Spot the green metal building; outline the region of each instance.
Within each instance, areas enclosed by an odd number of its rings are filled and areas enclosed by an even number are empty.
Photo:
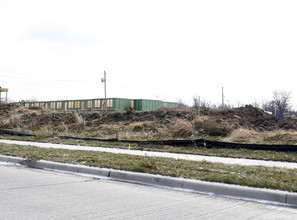
[[[157,100],[139,99],[134,99],[112,98],[108,98],[105,105],[105,99],[95,99],[73,100],[67,100],[49,101],[27,102],[20,102],[20,104],[28,108],[33,107],[39,107],[44,109],[57,110],[70,111],[74,110],[87,111],[103,111],[105,106],[107,111],[124,111],[128,108],[138,111],[150,111],[158,109],[164,107],[173,108],[178,106],[178,103],[174,102],[165,102]]]

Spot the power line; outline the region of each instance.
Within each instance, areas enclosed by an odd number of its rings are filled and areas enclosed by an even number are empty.
[[[30,80],[41,81],[45,81],[49,82],[47,81],[54,82],[88,82],[97,80],[99,79],[80,80],[82,79],[74,80],[63,80],[47,79],[43,79],[31,78],[17,77],[4,75],[0,75],[0,77],[10,78],[15,79]]]
[[[131,90],[141,92],[145,92],[144,90],[133,86],[127,85],[126,85],[119,83],[109,80],[110,83],[113,84],[123,87],[127,88]],[[158,95],[165,96],[177,97],[175,96],[177,95],[173,95],[170,93],[158,92]]]

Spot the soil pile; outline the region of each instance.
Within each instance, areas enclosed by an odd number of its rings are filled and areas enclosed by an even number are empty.
[[[2,104],[0,107],[0,129],[8,129],[29,132],[39,132],[48,134],[90,137],[113,137],[120,133],[123,139],[128,138],[153,139],[198,137],[202,135],[217,136],[225,137],[237,129],[250,129],[258,132],[280,130],[297,130],[297,119],[288,117],[284,118],[268,114],[262,110],[249,105],[244,107],[221,110],[217,110],[205,109],[200,112],[186,109],[173,109],[165,108],[154,111],[144,112],[110,112],[105,114],[101,112],[62,112],[45,110],[38,108],[30,109],[14,104]]]
[[[289,130],[289,129],[293,130],[297,130],[297,119],[295,118],[287,117],[283,118],[273,115],[264,112],[262,109],[256,108],[250,105],[246,105],[245,107],[236,108],[219,111],[210,111],[210,115],[228,123],[234,126],[241,127],[258,131],[270,131],[282,129]]]

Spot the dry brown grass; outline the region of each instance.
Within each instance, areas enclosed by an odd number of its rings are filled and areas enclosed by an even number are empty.
[[[21,116],[19,114],[15,113],[16,114],[11,114],[10,118],[9,119],[10,125],[11,127],[15,127],[19,124]]]
[[[293,145],[297,143],[297,132],[295,131],[291,131],[279,130],[273,131],[257,132],[253,130],[240,128],[235,130],[227,137],[222,139],[222,141],[231,142],[243,143],[258,144],[288,144]]]
[[[85,125],[85,122],[83,118],[79,113],[75,112],[73,114],[73,118],[76,126],[77,125],[78,126]]]
[[[10,113],[14,114],[12,113],[17,113],[21,115],[36,115],[34,116],[40,115],[44,113],[44,110],[40,110],[30,109],[23,106],[19,106],[19,107],[11,111],[13,112]]]
[[[26,127],[34,132],[36,131],[36,128],[37,130],[39,126],[40,126],[38,121],[34,119],[30,120],[26,126]]]
[[[170,128],[171,132],[174,137],[189,137],[193,135],[195,131],[193,128],[192,124],[188,121],[180,119],[177,119],[175,123],[170,126]]]
[[[48,136],[53,134],[53,129],[49,126],[44,126],[40,128],[36,134],[36,137],[39,139],[43,139],[48,137]]]
[[[253,130],[241,128],[234,130],[229,136],[223,139],[223,141],[230,142],[247,143],[253,143],[257,142],[258,139],[259,141],[259,133]]]
[[[29,109],[22,106],[18,106],[12,109],[2,108],[2,114],[0,120],[0,129],[9,129],[36,133],[41,136],[51,134],[68,136],[87,137],[109,138],[132,139],[145,140],[160,139],[200,137],[213,138],[217,140],[232,142],[266,144],[297,144],[297,131],[283,130],[258,132],[254,131],[259,127],[255,125],[250,126],[248,122],[244,122],[244,116],[239,114],[235,115],[227,112],[220,114],[197,115],[196,113],[168,111],[145,113],[138,112],[129,115],[118,113],[113,113],[109,115],[105,115],[98,113],[86,114],[77,112],[65,113],[55,111],[36,109]]]
[[[25,111],[25,108],[22,106],[18,106],[20,107],[16,108],[9,112],[9,115],[5,118],[1,118],[0,125],[1,128],[13,128],[19,126],[21,122],[21,117]]]
[[[142,132],[136,132],[138,133],[132,132],[120,132],[118,136],[120,138],[118,139],[127,140],[139,140],[148,139],[150,138],[148,133]]]
[[[155,138],[159,140],[162,139],[164,139],[164,137],[169,137],[169,135],[170,137],[169,132],[167,128],[159,128],[158,127],[157,132],[153,133],[153,138]]]
[[[99,126],[98,131],[99,133],[97,134],[104,135],[117,135],[115,134],[121,130],[121,126],[120,125],[112,124],[103,124]]]
[[[131,123],[128,125],[127,126],[125,130],[131,131],[134,132],[146,131],[147,132],[157,132],[158,130],[156,123],[155,123],[151,121],[144,121],[142,122],[137,122]]]
[[[263,142],[265,143],[266,142],[277,144],[297,144],[297,131],[289,131],[281,130],[277,130],[275,131],[269,131],[263,132],[261,133],[262,141]]]
[[[8,119],[1,119],[0,122],[0,128],[10,128],[10,120]]]
[[[25,106],[18,106],[12,110],[11,113],[13,114],[17,113],[20,114],[30,111],[29,109],[24,107]]]
[[[209,121],[209,117],[207,116],[197,116],[193,121],[193,122],[195,129],[197,129],[201,128],[204,124],[205,122]]]

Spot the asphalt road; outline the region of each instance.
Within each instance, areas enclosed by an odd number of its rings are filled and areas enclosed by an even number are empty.
[[[28,168],[3,165],[0,165],[0,219],[94,219],[229,219],[297,219],[297,209],[288,207],[278,206],[231,199],[172,190],[122,182],[78,176]]]

